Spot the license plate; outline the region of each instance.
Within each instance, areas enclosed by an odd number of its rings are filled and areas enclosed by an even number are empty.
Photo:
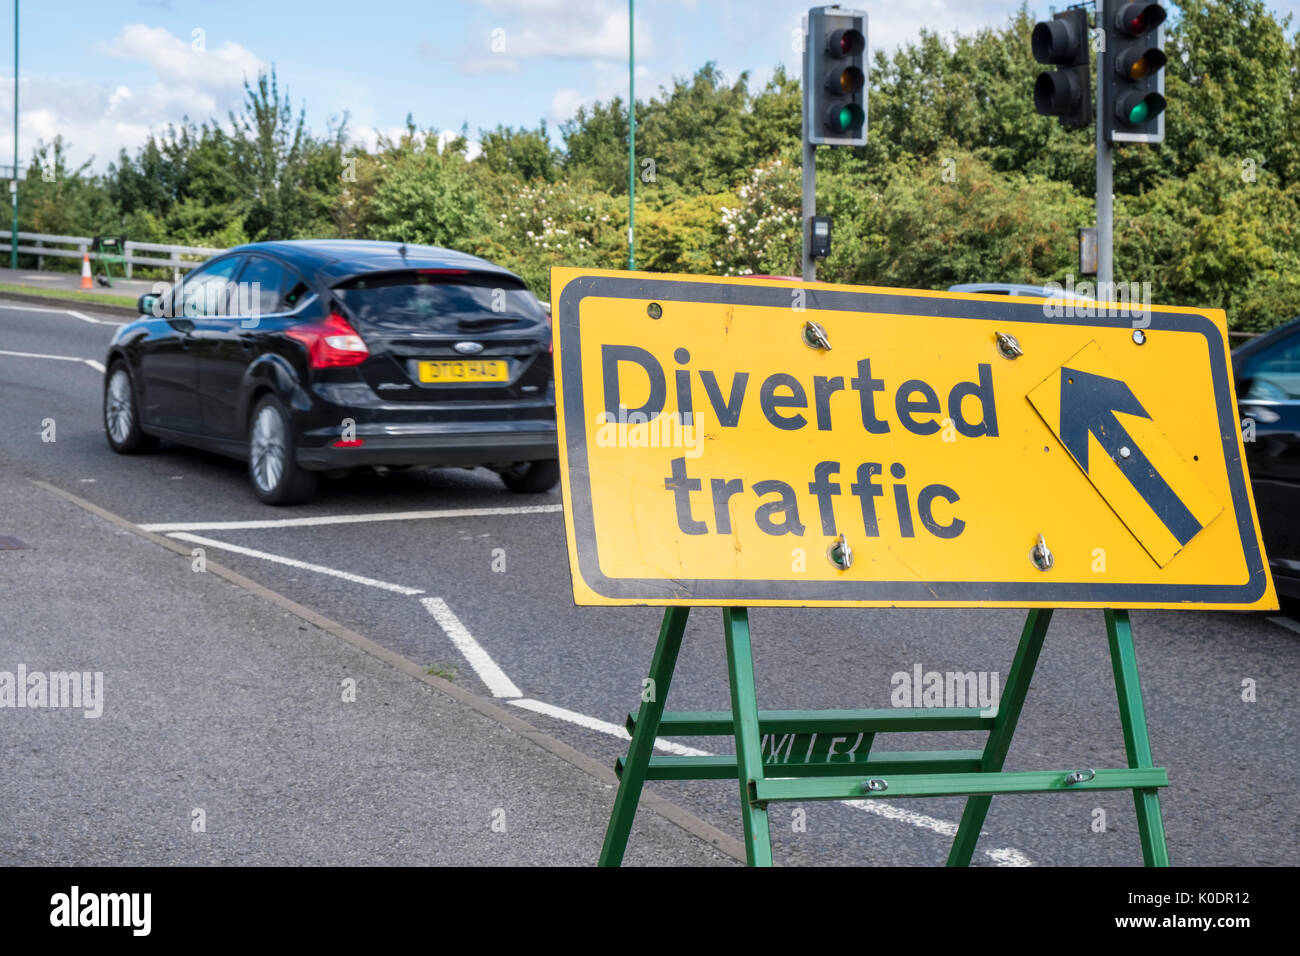
[[[500,360],[453,360],[449,361],[420,361],[418,369],[418,378],[421,383],[442,384],[489,382],[504,382],[508,380],[508,371],[507,362]]]

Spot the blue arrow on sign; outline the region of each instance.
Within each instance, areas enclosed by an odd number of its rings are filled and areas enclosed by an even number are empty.
[[[1202,525],[1134,441],[1116,416],[1116,411],[1151,419],[1126,382],[1066,367],[1061,368],[1060,439],[1085,473],[1089,471],[1089,434],[1094,435],[1103,449],[1174,537],[1184,546],[1201,530]],[[1121,455],[1121,449],[1127,449],[1127,456]]]

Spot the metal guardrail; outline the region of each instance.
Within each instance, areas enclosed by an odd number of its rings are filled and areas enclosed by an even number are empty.
[[[115,262],[124,262],[126,278],[132,278],[132,265],[170,268],[174,270],[189,270],[224,249],[142,242],[128,240],[124,244],[122,254],[106,256]],[[18,236],[20,253],[34,254],[37,258],[37,269],[41,269],[45,256],[79,259],[88,254],[92,260],[101,258],[92,248],[93,237],[30,233],[19,231]],[[9,232],[0,233],[0,251],[8,253],[11,246]],[[166,257],[138,255],[141,251],[167,253]],[[58,248],[73,245],[75,249]],[[183,255],[198,258],[182,259]]]

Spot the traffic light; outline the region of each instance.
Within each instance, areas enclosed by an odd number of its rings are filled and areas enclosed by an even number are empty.
[[[1166,12],[1158,3],[1121,3],[1107,6],[1116,12],[1107,14],[1105,24],[1106,58],[1103,119],[1105,139],[1110,142],[1161,142],[1164,137],[1164,68],[1168,59],[1160,47]]]
[[[820,7],[809,10],[804,66],[804,105],[805,141],[814,144],[862,146],[867,142],[867,18],[865,13],[836,7]]]
[[[1089,51],[1089,33],[1087,13],[1081,9],[1071,9],[1055,14],[1053,21],[1036,23],[1031,36],[1032,53],[1037,62],[1058,67],[1056,71],[1039,73],[1034,88],[1034,100],[1037,113],[1055,117],[1064,128],[1088,127],[1093,119]]]

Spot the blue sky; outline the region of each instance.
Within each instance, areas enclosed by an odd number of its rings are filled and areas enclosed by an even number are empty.
[[[26,0],[22,4],[20,67],[20,155],[24,164],[37,140],[63,134],[79,161],[94,156],[97,169],[171,121],[223,115],[241,99],[241,79],[273,64],[297,104],[305,104],[309,123],[318,130],[347,110],[353,137],[372,142],[374,131],[395,132],[410,112],[419,126],[447,130],[493,128],[499,123],[531,126],[544,117],[554,127],[582,104],[627,93],[627,0],[119,0]],[[641,0],[636,5],[638,97],[645,98],[676,76],[686,76],[710,59],[730,78],[746,70],[761,83],[779,62],[798,71],[793,35],[809,3],[786,0]],[[915,37],[923,25],[949,33],[1003,24],[1019,4],[1005,0],[894,0],[887,4],[858,3],[870,16],[870,46],[888,49]],[[0,163],[12,154],[12,8],[3,4],[0,20]],[[1283,13],[1300,10],[1300,0],[1275,0],[1272,6]],[[1030,2],[1030,9],[1046,15],[1048,2]]]

